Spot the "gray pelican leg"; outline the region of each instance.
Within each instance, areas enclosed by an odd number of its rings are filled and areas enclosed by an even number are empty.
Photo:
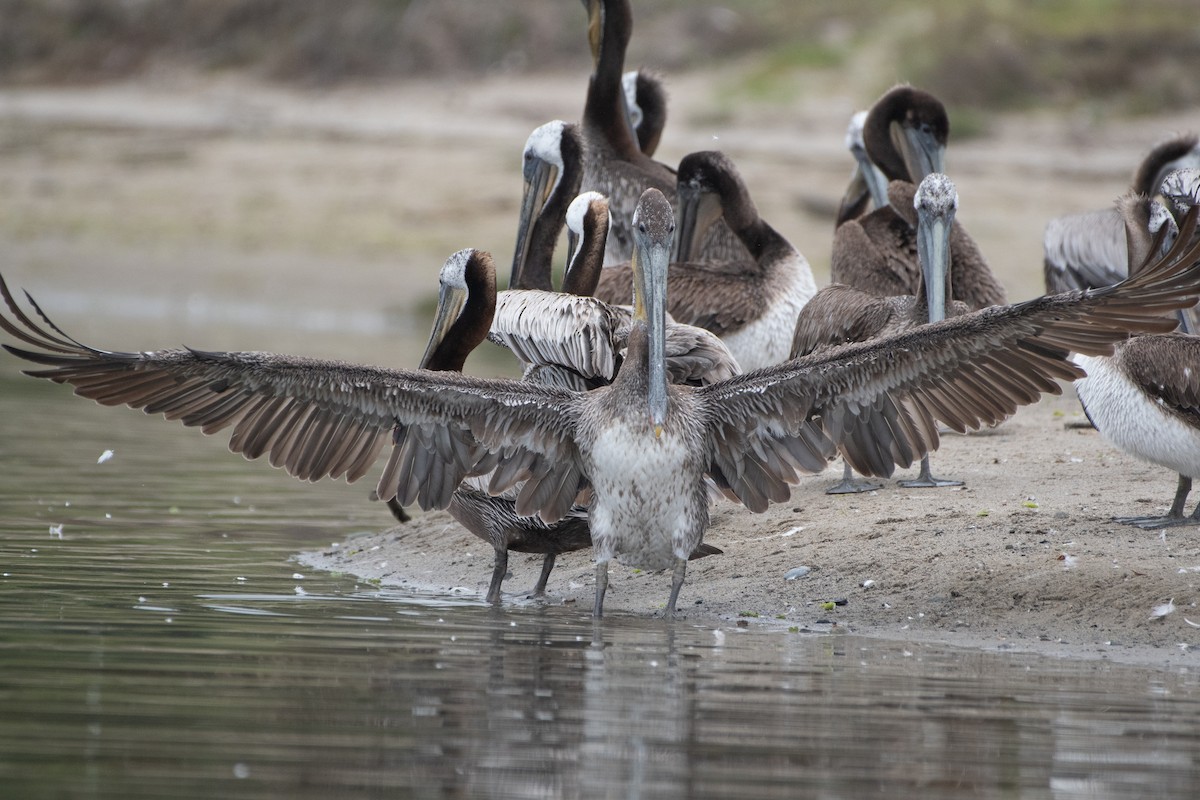
[[[962,486],[964,481],[935,478],[931,475],[930,466],[930,460],[928,454],[922,458],[919,476],[915,479],[898,481],[898,486],[905,488],[928,488],[952,486]]]
[[[844,468],[842,481],[826,490],[825,494],[835,494],[858,493],[876,490],[882,487],[880,485],[863,479],[856,479],[852,469],[849,464],[844,461]]]
[[[666,615],[670,616],[674,614],[678,596],[684,582],[687,563],[686,557],[677,559],[673,573],[672,586],[666,609]]]
[[[508,567],[508,554],[506,549],[496,548],[494,567],[486,599],[490,604],[499,604],[501,597],[501,585],[507,573]]]
[[[1167,515],[1158,517],[1114,517],[1113,521],[1125,524],[1133,525],[1146,530],[1158,529],[1183,525],[1200,525],[1200,504],[1194,511],[1192,515],[1184,517],[1183,510],[1188,495],[1192,487],[1192,479],[1181,474],[1178,481],[1177,490],[1172,506]]]
[[[606,560],[605,562],[598,562],[596,566],[595,579],[596,584],[594,610],[594,618],[601,618],[604,598],[607,589],[608,581],[608,564]]]
[[[530,597],[545,597],[545,591],[549,576],[555,564],[556,556],[553,552],[545,555],[540,575],[533,589],[528,595]]]

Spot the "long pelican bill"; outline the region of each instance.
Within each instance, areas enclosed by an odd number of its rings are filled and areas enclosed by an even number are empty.
[[[649,410],[656,434],[660,436],[667,411],[667,376],[665,356],[665,317],[667,276],[671,253],[671,233],[675,232],[670,206],[663,195],[655,189],[647,189],[633,218],[634,242],[633,274],[634,278],[634,320],[644,322],[647,328],[648,350],[648,374],[647,393]],[[668,225],[646,225],[641,217],[644,210],[649,214],[666,216]],[[667,237],[655,237],[646,233],[647,228],[669,231]],[[647,197],[654,202],[646,203]]]
[[[936,138],[934,133],[929,127],[922,125],[905,125],[898,122],[891,122],[891,133],[896,149],[901,153],[913,182],[919,182],[925,175],[944,172],[945,147]]]
[[[535,221],[557,184],[560,176],[560,169],[556,165],[530,154],[527,148],[523,169],[524,185],[518,221],[518,229],[510,281],[513,286],[521,286],[522,273],[528,260],[531,241],[531,234]]]
[[[957,206],[957,194],[953,183],[945,176],[939,173],[932,173],[922,181],[914,198],[914,202],[918,215],[916,242],[923,280],[925,284],[929,323],[945,319],[945,308],[949,299],[947,283],[950,257],[950,234]]]
[[[678,212],[676,232],[669,260],[675,263],[690,263],[700,252],[705,237],[709,229],[723,214],[720,198],[714,193],[684,184],[678,187]]]
[[[420,368],[428,368],[429,361],[436,350],[460,316],[468,298],[468,291],[465,283],[453,284],[444,281],[440,282],[438,302],[435,317],[425,352],[420,361]],[[459,251],[464,254],[469,251]]]

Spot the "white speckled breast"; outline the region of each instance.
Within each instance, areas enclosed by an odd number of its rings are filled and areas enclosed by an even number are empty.
[[[1106,358],[1075,355],[1074,359],[1089,375],[1075,382],[1076,391],[1090,418],[1104,437],[1126,452],[1193,478],[1200,477],[1200,431],[1186,424],[1162,408],[1157,400],[1144,392]]]
[[[614,558],[624,564],[648,570],[670,569],[678,558],[686,558],[699,543],[708,521],[707,498],[696,454],[689,451],[688,441],[697,441],[684,430],[672,430],[673,417],[669,415],[661,437],[656,438],[647,421],[639,418],[610,419],[596,430],[596,435],[583,451],[594,488],[594,497],[589,516],[596,562],[602,563]]]

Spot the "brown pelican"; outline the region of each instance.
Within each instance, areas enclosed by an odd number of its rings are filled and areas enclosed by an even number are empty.
[[[942,172],[949,125],[944,107],[934,96],[908,86],[898,86],[886,93],[872,107],[864,123],[863,136],[867,154],[889,180],[887,189],[888,205],[858,219],[849,219],[836,228],[831,261],[831,282],[842,283],[878,296],[913,295],[918,291],[920,268],[916,258],[913,200],[917,185],[929,172]],[[964,301],[972,310],[1006,302],[1004,290],[992,274],[976,244],[957,221],[951,229],[950,247],[954,277],[954,299]]]
[[[1067,215],[1051,219],[1047,224],[1043,238],[1045,283],[1047,291],[1051,293],[1110,285],[1125,278],[1128,273],[1128,255],[1126,245],[1126,222],[1115,206],[1106,209]],[[1144,158],[1135,172],[1129,193],[1142,196],[1149,202],[1158,192],[1167,175],[1174,170],[1189,167],[1200,167],[1200,139],[1195,135],[1179,135],[1171,138],[1154,147]]]
[[[796,323],[791,353],[794,358],[843,343],[893,335],[924,324],[967,313],[970,309],[960,301],[951,301],[952,277],[950,267],[950,231],[959,203],[954,183],[942,173],[933,172],[921,181],[914,198],[917,217],[916,244],[921,269],[918,294],[913,295],[878,297],[842,284],[832,284],[819,291],[801,311]],[[919,478],[898,482],[904,488],[924,488],[962,485],[961,481],[934,478],[931,474],[928,453],[922,458]],[[855,493],[879,488],[878,484],[855,479],[847,461],[841,482],[827,490],[828,494]]]
[[[666,93],[660,77],[654,73],[643,69],[625,72],[622,77],[622,84],[629,121],[640,149],[646,156],[653,156],[660,142],[667,116]]]
[[[799,472],[823,469],[833,442],[860,472],[883,475],[936,447],[938,420],[960,430],[994,423],[1081,373],[1067,358],[1069,351],[1106,355],[1129,331],[1165,329],[1164,313],[1200,298],[1200,246],[1185,249],[1183,236],[1168,255],[1118,286],[985,309],[886,338],[841,347],[697,388],[668,384],[663,349],[666,281],[674,224],[668,201],[653,188],[642,196],[634,216],[635,318],[623,367],[611,385],[586,393],[510,380],[475,378],[454,373],[394,370],[265,353],[208,352],[184,348],[125,353],[95,349],[72,339],[43,317],[45,328],[22,312],[0,280],[0,290],[15,321],[0,314],[0,327],[29,347],[4,344],[15,356],[42,365],[27,374],[74,385],[76,393],[108,405],[126,404],[212,433],[231,427],[230,448],[252,459],[264,455],[299,479],[364,476],[388,441],[396,443],[380,478],[379,497],[396,494],[396,457],[413,426],[435,426],[448,434],[433,441],[429,459],[438,464],[424,497],[429,506],[447,506],[461,478],[494,468],[488,490],[494,494],[524,480],[515,505],[516,513],[557,521],[586,495],[597,569],[594,614],[601,615],[611,558],[647,569],[674,569],[667,613],[673,613],[689,556],[701,542],[708,523],[706,479],[756,512],[787,498]]]
[[[645,188],[657,188],[673,202],[675,195],[675,172],[670,168],[654,160],[641,150],[630,125],[622,80],[625,52],[632,33],[632,12],[630,0],[582,0],[588,14],[588,37],[593,59],[593,72],[590,78],[581,124],[585,145],[582,189],[597,191],[609,198],[614,218],[607,245],[605,264],[618,264],[630,261],[633,248],[629,220],[640,195]],[[703,256],[707,261],[744,260],[745,252],[741,244],[723,224],[717,224],[704,244]]]
[[[509,284],[510,288],[552,290],[551,261],[569,205],[579,192],[582,179],[583,138],[577,125],[555,120],[538,127],[529,135],[523,150],[523,192],[518,221],[517,238]]]
[[[678,177],[679,225],[668,280],[668,311],[677,322],[704,328],[719,335],[743,369],[749,370],[786,360],[797,315],[817,289],[807,260],[783,236],[762,219],[734,163],[719,151],[691,153],[680,162]],[[715,223],[723,219],[744,245],[747,255],[739,261],[706,262],[698,247]],[[612,303],[628,303],[631,290],[630,265],[604,268],[595,296]]]
[[[867,111],[858,111],[852,117],[845,136],[845,145],[855,160],[856,166],[849,185],[839,205],[835,223],[835,228],[850,219],[855,219],[865,215],[871,208],[878,209],[887,205],[887,180],[880,169],[872,162],[867,154],[863,137],[863,129],[867,115]]]
[[[525,379],[571,389],[586,390],[610,383],[619,368],[634,316],[630,307],[613,305],[591,297],[599,280],[610,217],[607,200],[597,192],[585,192],[570,203],[566,216],[570,254],[561,292],[534,290],[510,290],[500,293],[489,339],[511,350],[523,365]],[[702,384],[724,379],[742,371],[722,341],[709,331],[668,320],[665,328],[667,369],[672,382]],[[549,273],[551,253],[538,247],[521,273],[533,278]],[[554,224],[541,214],[536,223],[540,227]]]
[[[453,492],[447,511],[467,530],[492,546],[495,554],[493,570],[486,598],[489,603],[500,603],[502,583],[508,570],[508,551],[544,554],[542,570],[530,595],[542,597],[557,554],[582,549],[591,546],[586,507],[573,506],[562,519],[548,523],[536,516],[522,516],[515,512],[515,491],[492,497],[487,491],[485,477],[468,478]],[[496,305],[495,267],[490,254],[468,248],[453,254],[445,263],[439,277],[439,302],[427,347],[420,368],[435,371],[461,372],[468,355],[486,336]],[[409,469],[414,469],[422,454],[417,441],[429,442],[436,438],[436,430],[411,431],[405,442],[410,449]],[[401,478],[400,484],[408,483],[409,478]]]
[[[1076,356],[1076,360],[1088,373],[1074,384],[1088,418],[1107,440],[1136,457],[1176,471],[1179,476],[1176,494],[1167,515],[1119,518],[1115,520],[1150,530],[1185,524],[1200,525],[1200,506],[1187,518],[1182,512],[1194,478],[1200,477],[1200,336],[1173,332],[1135,336],[1119,344],[1112,356]],[[1133,274],[1146,257],[1154,255],[1154,245],[1150,242],[1147,207],[1158,202],[1132,193],[1118,201],[1117,211],[1125,223],[1129,272]],[[1200,186],[1192,176],[1193,189]]]

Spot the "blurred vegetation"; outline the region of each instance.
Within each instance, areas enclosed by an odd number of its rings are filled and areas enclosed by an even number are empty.
[[[761,100],[785,100],[799,90],[796,75],[825,72],[869,95],[903,79],[934,91],[953,107],[998,109],[1100,103],[1131,114],[1200,104],[1200,84],[1189,65],[1200,63],[1200,19],[1193,0],[946,0],[886,5],[873,0],[733,0],[723,3],[694,0],[645,0],[635,3],[636,24],[629,61],[673,71],[725,62],[739,66],[733,91]],[[94,82],[128,78],[168,69],[245,73],[260,79],[310,86],[385,81],[424,75],[473,75],[499,71],[541,71],[588,64],[581,6],[576,0],[151,0],[0,0],[0,83],[11,85]]]

